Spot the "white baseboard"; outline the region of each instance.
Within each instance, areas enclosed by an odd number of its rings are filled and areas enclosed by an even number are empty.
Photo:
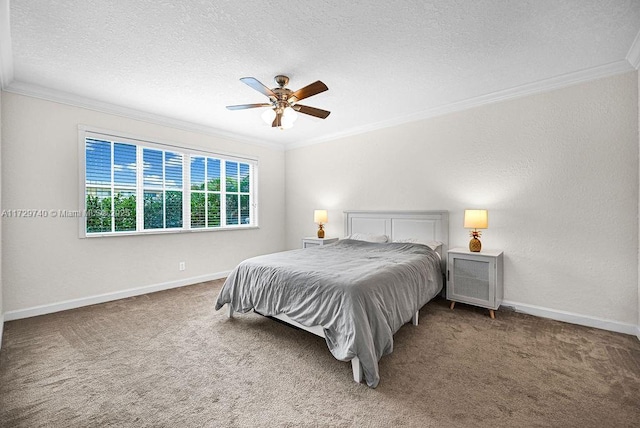
[[[538,306],[525,304],[509,301],[503,301],[502,305],[514,308],[515,311],[540,317],[552,319],[569,323],[611,331],[631,335],[636,335],[640,340],[640,326],[633,324],[622,323],[617,321],[610,320],[587,316],[569,312],[556,310]]]
[[[229,271],[188,278],[179,280],[156,284],[119,291],[70,300],[18,310],[9,311],[4,314],[4,320],[9,321],[47,314],[111,301],[155,292],[199,283],[224,278],[231,272]]]
[[[57,312],[76,308],[145,294],[199,283],[227,277],[230,271],[217,273],[151,285],[98,295],[28,308],[20,310],[9,311],[4,314],[0,314],[0,350],[2,346],[2,337],[4,322]],[[579,314],[509,301],[502,301],[503,306],[512,307],[515,311],[545,318],[591,327],[637,336],[640,341],[640,325],[636,325],[592,317]]]
[[[0,351],[2,347],[3,325],[4,327],[4,314],[0,314]]]

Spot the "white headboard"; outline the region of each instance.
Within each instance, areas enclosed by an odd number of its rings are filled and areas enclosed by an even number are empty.
[[[345,211],[345,236],[357,233],[380,235],[387,235],[390,241],[413,239],[423,242],[437,241],[442,242],[440,253],[444,269],[446,263],[447,253],[449,246],[449,227],[448,223],[449,217],[448,211]]]

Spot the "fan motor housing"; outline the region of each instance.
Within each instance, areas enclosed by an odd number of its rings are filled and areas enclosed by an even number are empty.
[[[289,78],[287,76],[283,75],[278,75],[274,77],[275,82],[281,87],[279,88],[284,88],[288,83],[289,82]]]

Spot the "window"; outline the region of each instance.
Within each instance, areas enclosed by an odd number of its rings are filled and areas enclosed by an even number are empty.
[[[136,146],[88,138],[86,138],[86,207],[86,233],[92,233],[131,231],[136,231]]]
[[[241,228],[257,226],[256,186],[257,160],[203,152],[124,137],[80,129],[80,139],[82,151],[81,168],[83,177],[81,198],[85,215],[81,216],[81,236],[91,236]]]
[[[143,182],[144,202],[143,206],[144,214],[144,229],[158,229],[183,228],[183,157],[181,153],[145,148],[143,148]]]
[[[217,227],[221,226],[220,198],[221,192],[220,184],[221,180],[221,171],[220,166],[222,161],[219,159],[197,156],[191,157],[191,228]]]

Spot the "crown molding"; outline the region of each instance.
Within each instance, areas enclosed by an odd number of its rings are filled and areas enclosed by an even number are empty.
[[[196,132],[280,151],[289,150],[344,138],[381,129],[418,121],[497,102],[545,92],[585,82],[626,72],[640,68],[640,31],[637,35],[624,60],[519,86],[440,106],[420,112],[354,128],[317,138],[290,143],[285,145],[242,136],[216,128],[99,101],[34,85],[14,81],[14,73],[10,26],[10,11],[9,0],[0,0],[0,88],[6,91],[88,109],[188,131]]]
[[[10,22],[10,0],[0,0],[0,89],[8,92],[42,99],[59,103],[129,118],[159,125],[167,126],[182,130],[201,133],[242,143],[259,146],[278,151],[284,151],[284,146],[280,144],[242,136],[204,125],[163,116],[126,107],[86,98],[36,85],[28,84],[14,80],[14,69]]]
[[[640,32],[638,32],[626,56],[626,60],[630,63],[632,67],[636,69],[636,70],[640,68]]]
[[[9,0],[0,0],[0,88],[5,89],[13,80],[13,60],[12,45],[10,27],[10,11]]]
[[[351,128],[345,131],[314,139],[286,144],[285,151],[335,140],[381,129],[432,118],[443,115],[503,101],[551,91],[593,80],[625,73],[634,70],[629,60],[621,60],[612,63],[546,79],[515,87],[451,103],[413,114],[359,127]]]
[[[608,64],[523,85],[440,106],[427,110],[409,115],[349,129],[342,132],[334,133],[323,137],[291,143],[285,145],[244,137],[215,128],[150,113],[83,97],[35,85],[14,81],[2,89],[8,92],[39,98],[55,102],[121,116],[146,122],[214,136],[248,144],[260,146],[279,151],[296,149],[382,129],[431,118],[507,100],[546,92],[635,70],[629,58],[636,47],[640,50],[640,43],[635,43],[626,59]]]
[[[227,139],[232,141],[264,147],[274,150],[283,151],[285,147],[281,144],[273,143],[256,139],[242,137],[237,134],[220,130],[216,128],[151,113],[114,104],[107,103],[36,85],[28,84],[13,80],[3,91],[46,100],[58,103],[87,109],[103,113],[115,115],[145,122],[157,125],[166,126],[177,129],[194,132]]]

